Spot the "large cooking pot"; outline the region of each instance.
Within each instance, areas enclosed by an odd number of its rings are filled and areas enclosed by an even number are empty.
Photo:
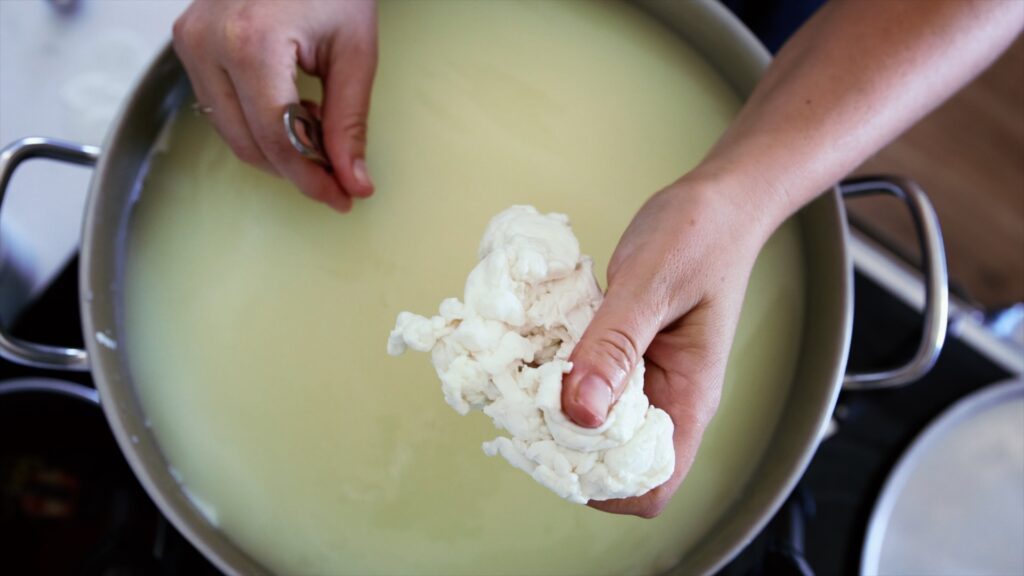
[[[779,422],[753,476],[757,478],[672,572],[681,574],[708,573],[723,565],[748,543],[777,510],[805,469],[825,429],[841,386],[873,387],[913,380],[932,366],[945,336],[947,297],[944,254],[936,217],[925,196],[913,184],[861,179],[825,193],[795,216],[801,226],[806,262],[808,296],[799,365]],[[147,160],[166,121],[192,97],[187,76],[171,48],[167,47],[143,75],[114,123],[103,150],[40,138],[29,138],[13,143],[0,154],[0,198],[18,164],[35,156],[95,167],[86,207],[81,245],[80,299],[86,350],[60,348],[22,341],[0,332],[0,353],[8,360],[41,368],[92,372],[106,416],[130,465],[160,509],[189,540],[223,570],[233,573],[261,573],[267,571],[209,522],[182,491],[145,422],[123,351],[115,345],[122,333],[125,232],[134,201],[147,170]],[[928,309],[922,343],[914,359],[902,368],[875,374],[845,374],[851,331],[853,298],[852,267],[842,196],[876,192],[889,192],[906,200],[923,239]],[[681,36],[709,62],[742,99],[749,95],[770,58],[767,52],[734,16],[713,0],[682,2],[640,0],[636,4]]]

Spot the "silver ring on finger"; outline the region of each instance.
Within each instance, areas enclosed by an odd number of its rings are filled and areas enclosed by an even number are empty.
[[[202,116],[209,115],[213,112],[213,108],[210,106],[202,104],[198,102],[191,103],[191,109],[193,113],[197,116]]]

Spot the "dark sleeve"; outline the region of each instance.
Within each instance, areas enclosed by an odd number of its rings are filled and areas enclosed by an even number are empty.
[[[723,4],[738,16],[774,55],[784,43],[826,0],[722,0]]]

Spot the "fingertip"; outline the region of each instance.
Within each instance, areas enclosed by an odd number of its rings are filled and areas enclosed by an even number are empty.
[[[342,214],[346,214],[350,212],[353,206],[352,198],[343,193],[333,195],[324,202],[334,210]]]
[[[374,185],[368,171],[364,158],[357,158],[352,161],[352,170],[353,184],[345,189],[354,196],[364,198],[371,196],[374,191]]]
[[[353,200],[323,168],[303,159],[288,166],[290,170],[288,177],[305,196],[340,213],[347,213],[352,210]]]
[[[600,426],[604,423],[604,418],[599,415],[592,412],[588,409],[576,403],[571,403],[563,407],[565,411],[572,421],[578,425],[587,428],[596,428]]]
[[[367,187],[354,187],[350,186],[345,188],[346,192],[348,192],[351,196],[356,198],[365,199],[370,197],[374,195],[375,190],[373,186]]]
[[[623,499],[597,500],[589,500],[586,505],[591,508],[602,512],[619,515],[636,515],[635,509],[637,503],[635,502],[641,498],[627,498]]]
[[[670,497],[663,493],[659,488],[655,489],[641,496],[620,499],[600,500],[591,500],[586,503],[588,507],[611,514],[635,516],[644,519],[653,519],[662,514],[667,506]]]
[[[613,401],[611,386],[602,377],[592,374],[587,374],[575,381],[575,385],[568,385],[563,388],[563,410],[570,419],[578,425],[588,428],[595,428],[604,424]]]

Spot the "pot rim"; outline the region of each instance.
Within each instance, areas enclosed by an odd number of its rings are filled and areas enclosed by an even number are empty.
[[[125,355],[102,344],[91,336],[101,331],[115,331],[120,325],[120,284],[125,242],[114,243],[117,264],[108,262],[111,245],[97,240],[114,224],[120,229],[114,235],[123,240],[126,225],[103,217],[111,194],[104,193],[113,172],[124,171],[124,150],[130,150],[137,131],[130,121],[151,110],[163,125],[183,96],[169,92],[155,106],[144,97],[175,74],[185,76],[169,42],[134,86],[113,123],[91,181],[83,219],[79,287],[85,340],[102,406],[115,437],[130,466],[156,504],[178,530],[212,562],[225,573],[269,573],[266,569],[198,511],[195,504],[169,474],[169,464],[143,420],[144,413],[131,385]],[[772,493],[747,507],[740,519],[725,513],[693,547],[693,569],[705,573],[714,572],[731,560],[767,523],[783,503],[804,472],[827,425],[840,390],[847,359],[852,328],[852,291],[853,271],[845,210],[835,187],[797,214],[804,228],[817,217],[819,228],[831,227],[833,268],[835,293],[825,296],[842,302],[838,326],[831,334],[830,348],[836,350],[827,381],[816,384],[828,393],[816,401],[816,417],[808,419],[806,433],[787,438],[789,459],[784,470],[770,474],[775,490],[760,490],[760,494]],[[754,36],[725,8],[712,0],[680,3],[658,0],[636,0],[639,7],[689,42],[730,84],[744,100],[769,62],[769,54]],[[676,10],[695,11],[704,17],[703,46],[665,21],[664,13]],[[148,149],[142,158],[137,151],[128,156],[136,161],[138,173],[129,203],[136,199],[148,166]],[[117,271],[96,271],[101,262]],[[113,315],[99,313],[101,306],[113,309]],[[798,364],[806,364],[804,344]],[[793,401],[794,383],[785,404]],[[742,64],[727,65],[729,57]],[[116,285],[109,285],[108,278],[117,278]],[[753,476],[765,465],[759,462]],[[729,506],[735,509],[742,496]]]

